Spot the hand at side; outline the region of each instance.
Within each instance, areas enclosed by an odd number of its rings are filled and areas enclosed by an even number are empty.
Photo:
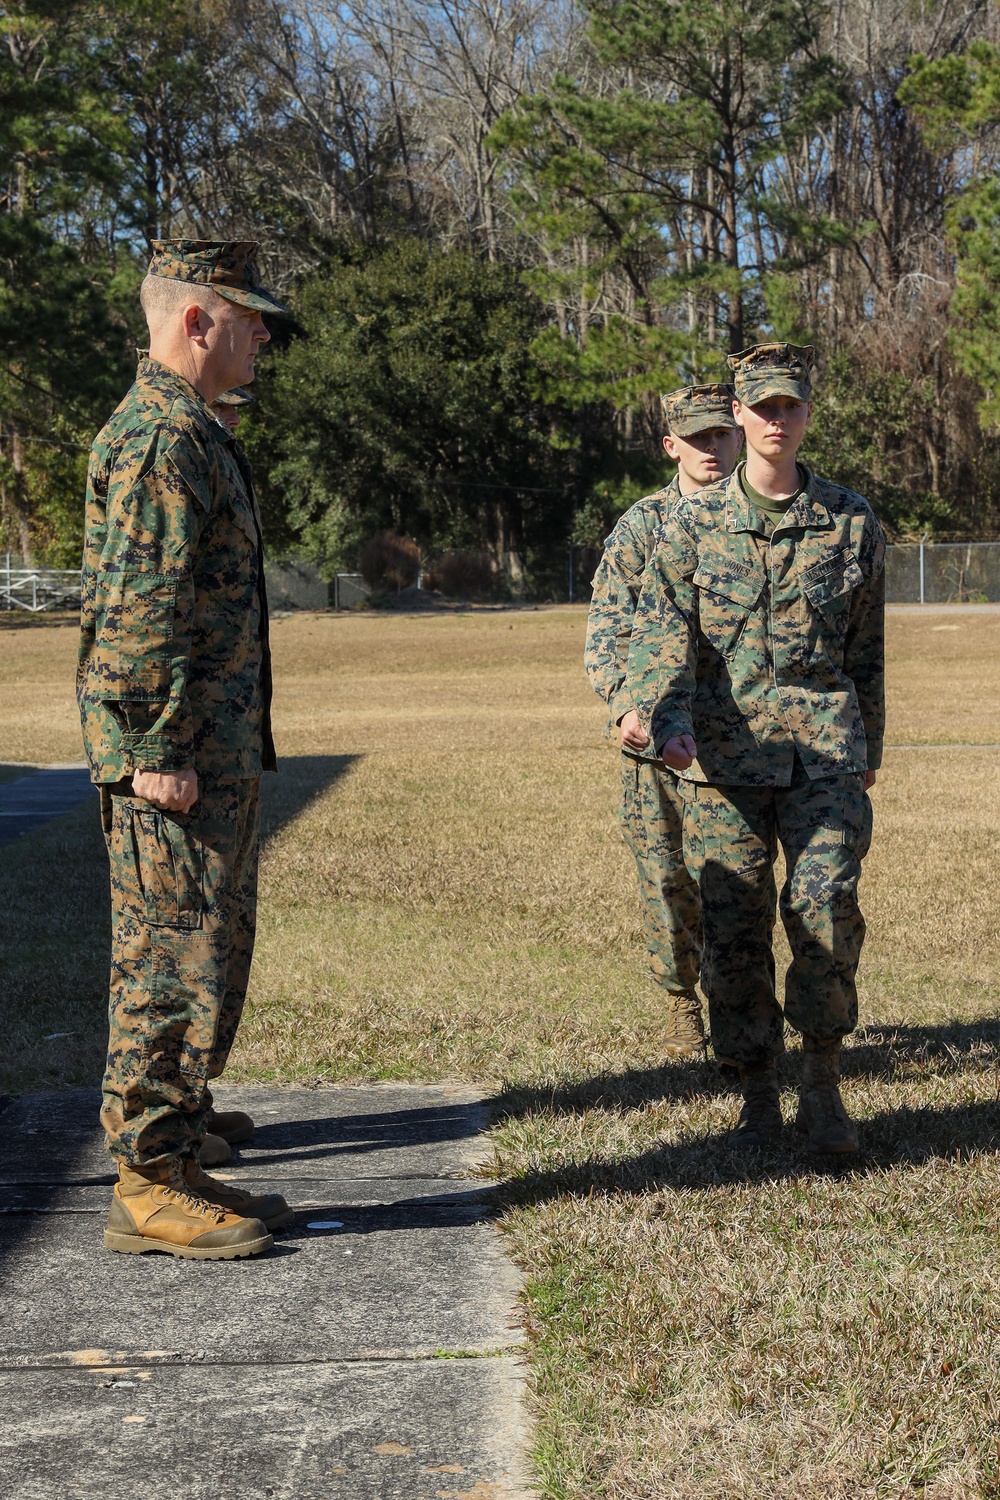
[[[687,769],[697,756],[697,745],[692,736],[687,734],[677,735],[667,740],[662,749],[661,757],[667,766],[678,771]]]
[[[176,772],[136,771],[132,779],[133,791],[136,796],[165,811],[188,812],[198,799],[198,782],[196,770],[192,769]]]
[[[650,744],[650,737],[643,728],[638,714],[634,709],[624,715],[620,723],[620,731],[622,747],[636,752],[644,750]]]

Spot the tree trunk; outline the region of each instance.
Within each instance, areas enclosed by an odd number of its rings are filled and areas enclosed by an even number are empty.
[[[8,417],[9,430],[7,435],[11,446],[11,466],[13,473],[12,483],[4,486],[3,498],[6,515],[11,530],[15,532],[23,567],[31,564],[31,545],[30,512],[24,468],[23,447],[16,420]]]

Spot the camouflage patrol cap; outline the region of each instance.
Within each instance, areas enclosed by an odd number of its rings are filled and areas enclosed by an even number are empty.
[[[212,404],[216,406],[243,407],[253,403],[256,399],[252,393],[243,387],[236,387],[216,397]]]
[[[227,242],[182,238],[170,240],[153,240],[148,275],[208,286],[228,300],[262,312],[288,314],[290,310],[260,284],[257,265],[258,242]]]
[[[736,395],[740,402],[751,406],[772,396],[786,395],[803,402],[811,400],[811,382],[814,365],[814,347],[775,342],[753,346],[728,357],[727,363],[733,372]]]
[[[733,390],[722,382],[695,386],[687,386],[661,396],[661,404],[668,429],[678,436],[689,436],[714,428],[736,428],[732,408]]]

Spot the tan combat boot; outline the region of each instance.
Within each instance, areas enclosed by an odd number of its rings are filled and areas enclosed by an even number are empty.
[[[119,1162],[119,1181],[115,1186],[104,1241],[106,1248],[119,1252],[138,1254],[157,1249],[182,1258],[213,1260],[238,1258],[258,1254],[271,1248],[274,1240],[261,1221],[230,1212],[194,1194],[183,1177],[184,1162],[178,1157],[165,1162],[133,1166]]]
[[[191,1157],[183,1163],[183,1175],[189,1191],[198,1197],[230,1213],[246,1218],[260,1220],[270,1232],[283,1227],[294,1219],[294,1212],[280,1194],[251,1195],[232,1184],[212,1177],[204,1172],[198,1161]]]
[[[694,989],[681,992],[669,992],[664,1042],[664,1051],[668,1057],[704,1057],[706,1053],[706,1041],[701,1002]]]
[[[781,1113],[776,1064],[772,1060],[761,1064],[739,1064],[740,1085],[744,1100],[736,1125],[729,1137],[730,1144],[741,1149],[759,1147],[775,1143],[780,1140],[783,1125]]]
[[[206,1120],[206,1131],[221,1138],[230,1145],[238,1144],[249,1140],[252,1136],[255,1128],[253,1119],[245,1112],[236,1110],[228,1111],[218,1111],[211,1109]]]
[[[854,1154],[860,1149],[857,1127],[847,1114],[839,1092],[840,1040],[825,1041],[804,1034],[803,1039],[803,1070],[795,1128],[807,1134],[810,1149],[825,1154]]]

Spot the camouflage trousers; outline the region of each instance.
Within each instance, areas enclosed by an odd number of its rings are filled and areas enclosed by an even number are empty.
[[[185,1152],[203,1137],[211,1098],[208,1081],[223,1073],[243,1009],[254,946],[259,835],[259,778],[199,783],[199,798],[188,815],[160,811],[131,795],[104,796],[105,832],[110,857],[113,925],[109,1015],[110,1033],[101,1116],[110,1152],[132,1163],[145,1163]]]
[[[705,944],[701,984],[708,999],[713,1046],[718,1056],[746,1063],[761,1062],[782,1050],[783,1014],[776,996],[772,935],[776,917],[773,867],[781,844],[787,874],[777,902],[792,954],[784,985],[784,1018],[797,1030],[830,1041],[854,1030],[858,1014],[855,978],[866,927],[857,901],[861,864],[871,842],[872,810],[860,774],[808,780],[799,765],[789,788],[685,784],[685,846],[689,867],[700,888]]]
[[[691,989],[697,984],[701,959],[701,922],[698,890],[685,865],[682,828],[683,804],[676,775],[664,765],[624,754],[621,758],[623,791],[620,820],[624,838],[636,861],[644,930],[652,977],[660,985],[672,993]]]

